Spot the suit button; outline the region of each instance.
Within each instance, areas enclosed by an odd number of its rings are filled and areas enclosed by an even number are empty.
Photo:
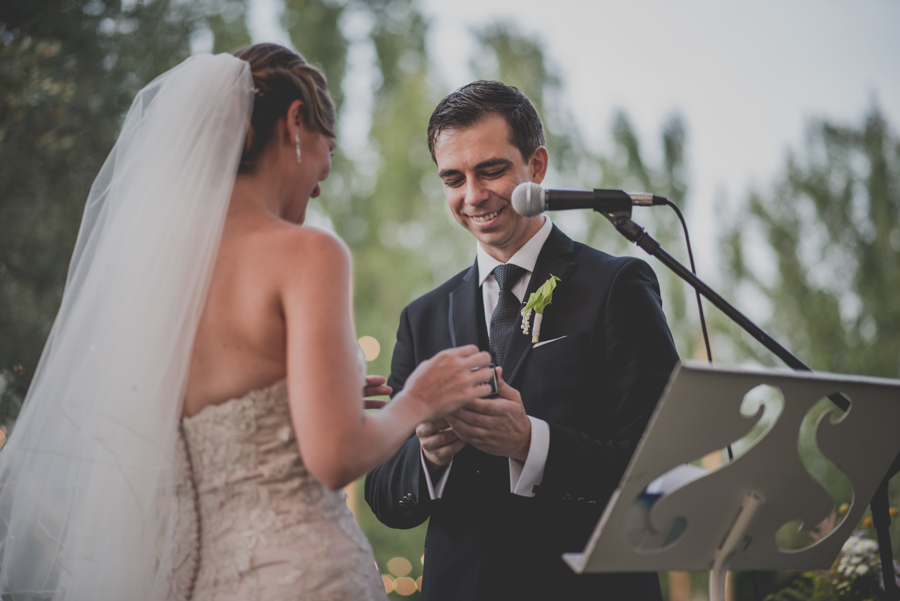
[[[582,503],[586,500],[585,499],[584,497],[579,497],[578,499],[577,497],[577,501]]]
[[[590,505],[596,505],[596,501],[594,500],[589,500],[588,503]]]
[[[571,494],[567,493],[562,498],[563,501],[570,501],[574,498],[573,497]]]

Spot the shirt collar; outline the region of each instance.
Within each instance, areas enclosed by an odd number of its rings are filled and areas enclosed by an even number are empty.
[[[552,229],[552,223],[547,215],[542,215],[544,222],[540,230],[519,249],[506,264],[513,264],[523,268],[529,273],[533,272],[540,252]],[[478,286],[481,286],[496,266],[504,264],[485,252],[480,243],[476,243],[476,258],[479,274]]]

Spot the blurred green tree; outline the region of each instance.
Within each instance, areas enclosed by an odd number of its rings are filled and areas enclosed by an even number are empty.
[[[190,54],[190,34],[199,26],[201,16],[189,3],[155,0],[130,4],[92,0],[49,0],[39,3],[22,0],[5,0],[0,7],[0,191],[0,331],[0,424],[9,425],[17,415],[59,303],[83,207],[90,185],[113,143],[123,116],[138,88]]]
[[[900,305],[895,298],[900,286],[900,140],[875,106],[858,127],[815,121],[808,127],[805,156],[789,155],[785,172],[769,193],[752,192],[746,210],[737,215],[722,244],[729,260],[725,272],[736,291],[760,300],[767,308],[767,326],[799,357],[818,370],[891,377],[900,377]],[[778,361],[759,346],[737,339],[746,354],[769,365]]]
[[[614,143],[612,152],[597,160],[603,177],[595,187],[651,192],[668,199],[682,211],[686,219],[691,215],[687,182],[688,169],[685,160],[687,129],[681,117],[675,114],[664,123],[661,134],[661,165],[651,165],[646,159],[636,132],[625,112],[621,111],[614,116],[612,129]],[[633,254],[649,262],[659,278],[663,300],[663,307],[680,356],[684,358],[705,358],[695,292],[673,272],[642,250],[630,244],[604,218],[591,219],[586,237],[587,243],[616,252]],[[672,211],[662,208],[651,210],[637,208],[632,218],[647,229],[648,233],[660,243],[664,249],[686,267],[690,268],[684,234],[680,222]],[[700,279],[708,279],[701,272]]]
[[[247,13],[250,7],[250,0],[206,0],[203,10],[206,24],[213,38],[212,53],[230,52],[247,45],[251,44],[251,38],[247,23]]]
[[[311,37],[306,20],[312,0],[302,0],[304,20],[294,19],[289,12],[301,10],[300,2],[288,0],[285,20],[295,45],[322,63],[331,81],[331,89],[340,89],[345,118],[339,121],[339,142],[332,175],[323,185],[323,197],[316,210],[351,247],[354,258],[354,300],[357,334],[377,339],[382,352],[370,362],[369,373],[388,374],[400,312],[408,302],[464,267],[474,254],[471,244],[449,215],[425,141],[428,118],[439,97],[428,78],[429,67],[425,43],[427,27],[416,3],[410,0],[359,0],[340,7],[327,3],[311,12],[322,15],[315,35],[327,40],[343,39],[344,46],[326,44],[324,54],[303,42]],[[425,526],[406,531],[392,530],[380,524],[363,501],[360,485],[353,492],[358,520],[371,541],[381,571],[390,574],[390,560],[399,557],[409,561],[412,570],[407,574],[392,574],[414,579],[421,575]],[[348,52],[356,53],[366,63],[351,80],[345,75]],[[355,131],[342,131],[344,127],[355,127]]]
[[[348,210],[335,225],[354,250],[355,270],[356,315],[359,333],[373,336],[382,344],[383,352],[373,366],[387,374],[400,312],[408,302],[464,267],[474,252],[448,213],[425,141],[427,123],[437,99],[428,79],[428,61],[425,43],[427,29],[420,12],[410,0],[374,0],[365,2],[369,10],[370,48],[379,77],[374,81],[369,112],[371,119],[368,142],[377,155],[361,160],[362,171],[371,174],[352,189]]]
[[[823,119],[809,123],[803,153],[789,153],[785,170],[768,191],[751,193],[747,202],[733,216],[721,243],[727,261],[722,276],[728,296],[785,346],[816,370],[897,378],[900,374],[900,306],[895,295],[900,286],[900,139],[875,105],[858,125],[837,124]],[[853,491],[845,475],[818,451],[812,436],[800,446],[800,454],[808,470],[829,489],[837,504],[853,501]],[[766,365],[780,365],[779,360],[743,332],[717,314],[715,321],[717,332],[731,342],[732,360],[751,360]],[[894,476],[889,487],[892,506],[900,504],[900,477]],[[900,524],[895,519],[890,530],[895,558],[900,550]],[[793,577],[792,573],[772,574],[770,591],[777,590]],[[832,405],[825,399],[807,419],[809,435],[816,416]],[[810,539],[796,532],[781,542],[804,546]]]
[[[348,40],[341,25],[342,18],[353,10],[355,3],[325,1],[321,0],[284,0],[284,9],[280,20],[283,27],[287,31],[294,46],[307,59],[324,70],[329,81],[329,91],[334,99],[339,113],[343,103],[343,94],[342,83],[344,79],[347,64]],[[253,40],[257,42],[263,42],[268,40]]]

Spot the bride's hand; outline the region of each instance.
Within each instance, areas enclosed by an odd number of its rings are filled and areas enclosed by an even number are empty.
[[[492,360],[488,352],[479,350],[474,344],[442,351],[430,359],[422,362],[410,375],[405,384],[403,391],[404,395],[416,400],[424,406],[432,417],[438,417],[449,413],[476,398],[483,397],[491,393],[490,376],[487,370]]]

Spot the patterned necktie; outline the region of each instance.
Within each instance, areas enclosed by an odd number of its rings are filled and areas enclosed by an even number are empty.
[[[520,302],[512,292],[511,289],[526,271],[524,268],[510,264],[498,265],[493,271],[500,290],[497,304],[490,319],[490,348],[497,365],[502,365],[507,346],[515,329],[519,314]]]

